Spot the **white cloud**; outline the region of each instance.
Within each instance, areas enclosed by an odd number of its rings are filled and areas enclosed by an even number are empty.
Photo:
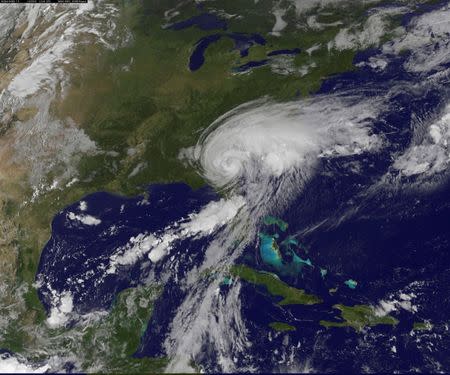
[[[272,29],[272,30],[271,34],[275,36],[279,36],[281,35],[281,31],[283,31],[288,24],[287,23],[283,18],[286,12],[286,9],[276,8],[278,9],[273,10],[273,14],[275,18],[275,23]]]
[[[398,299],[392,295],[387,298],[383,300],[380,300],[378,305],[374,307],[374,311],[376,316],[382,317],[387,315],[400,309],[402,309],[412,313],[416,313],[418,309],[417,306],[413,304],[413,299],[417,296],[413,293],[408,294],[400,291]]]
[[[67,217],[71,220],[78,221],[84,224],[85,225],[93,226],[101,224],[101,220],[90,215],[84,214],[86,215],[76,215],[76,214],[72,212],[68,212]]]
[[[362,27],[359,27],[355,25],[349,28],[341,29],[333,41],[329,44],[329,48],[335,48],[339,50],[354,49],[356,48],[361,49],[378,46],[380,44],[382,37],[387,33],[388,16],[404,13],[409,10],[407,7],[394,7],[392,8],[384,8],[374,9],[371,14]],[[396,31],[399,33],[403,30],[401,28]]]
[[[394,170],[398,171],[405,176],[414,176],[421,175],[425,178],[447,170],[450,160],[450,103],[444,110],[439,119],[429,126],[425,123],[418,125],[419,129],[426,131],[416,131],[416,135],[410,147],[404,153],[399,156],[393,165]]]
[[[182,236],[190,236],[198,234],[210,234],[218,227],[227,223],[237,215],[238,211],[245,203],[244,199],[240,196],[234,196],[227,200],[223,199],[216,202],[211,202],[204,207],[199,213],[190,215],[190,221],[181,224],[182,232]]]
[[[118,267],[134,264],[148,254],[148,258],[154,263],[159,261],[169,253],[175,241],[180,240],[199,235],[201,236],[210,234],[215,230],[229,222],[236,216],[239,210],[245,203],[243,198],[239,196],[234,196],[229,199],[222,199],[216,202],[210,202],[197,213],[190,214],[188,218],[172,224],[167,227],[160,233],[143,233],[131,238],[127,244],[110,257],[110,264],[107,273],[115,273]]]
[[[397,310],[397,301],[386,301],[382,300],[379,302],[379,306],[376,307],[374,311],[376,316],[385,316],[392,312]]]
[[[73,298],[71,292],[64,292],[60,294],[52,290],[53,297],[52,300],[52,305],[49,316],[47,319],[47,324],[53,328],[57,328],[65,325],[68,321],[72,312],[73,308]]]
[[[44,373],[50,370],[50,365],[35,366],[27,363],[23,360],[20,360],[14,356],[11,356],[7,354],[2,354],[0,357],[0,373],[4,374],[19,373]]]
[[[258,182],[259,189],[273,177],[280,177],[283,173],[297,171],[305,178],[320,156],[332,157],[336,156],[358,154],[365,151],[377,150],[381,145],[381,139],[375,135],[371,134],[369,125],[380,109],[380,100],[371,98],[370,101],[354,97],[342,97],[331,95],[317,97],[305,100],[285,103],[274,103],[267,100],[260,100],[243,105],[222,116],[206,131],[196,147],[182,151],[180,156],[200,164],[205,178],[214,186],[222,188],[242,184],[256,188],[252,184]]]
[[[290,1],[295,7],[298,14],[302,13],[311,9],[315,7],[323,7],[331,5],[336,5],[340,3],[344,3],[349,1],[347,0],[290,0]],[[377,0],[368,0],[368,2],[375,2],[379,0]]]
[[[19,41],[23,43],[29,36],[33,38],[31,47],[28,52],[31,56],[30,63],[11,80],[8,89],[15,97],[23,98],[35,94],[40,90],[44,88],[52,90],[61,79],[61,71],[57,68],[67,61],[67,56],[71,52],[78,36],[89,34],[98,36],[98,41],[108,46],[104,38],[107,33],[100,23],[90,22],[90,27],[84,27],[86,21],[96,13],[98,4],[91,0],[85,4],[68,5],[63,12],[51,5],[31,5],[23,8],[21,16],[26,18],[27,26]],[[107,9],[112,16],[117,10],[103,7],[103,13]],[[46,26],[41,33],[33,33],[39,27]]]
[[[423,15],[414,19],[408,27],[406,34],[384,45],[383,50],[384,53],[393,53],[398,54],[404,50],[409,50],[412,54],[405,64],[406,69],[412,72],[428,72],[435,69],[441,69],[443,65],[450,62],[450,43],[448,38],[448,34],[450,29],[450,6],[447,5],[435,11],[426,13]]]

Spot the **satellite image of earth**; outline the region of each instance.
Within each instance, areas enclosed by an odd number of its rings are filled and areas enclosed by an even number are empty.
[[[449,373],[450,365],[450,0],[89,0],[85,3],[0,4],[0,373],[280,373]]]

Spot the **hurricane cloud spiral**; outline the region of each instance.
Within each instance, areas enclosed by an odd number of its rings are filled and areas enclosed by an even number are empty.
[[[256,183],[264,187],[272,180],[287,174],[297,174],[299,178],[308,179],[320,157],[348,156],[377,150],[382,146],[382,139],[371,132],[370,124],[383,106],[379,100],[363,101],[357,96],[335,96],[317,97],[310,99],[285,103],[278,103],[266,98],[240,106],[221,117],[206,130],[195,147],[183,151],[182,155],[190,157],[192,162],[197,163],[204,177],[213,185],[219,188],[234,188],[242,190]]]

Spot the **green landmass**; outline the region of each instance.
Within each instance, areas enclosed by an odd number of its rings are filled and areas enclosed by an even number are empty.
[[[310,305],[317,304],[323,302],[320,298],[314,295],[307,294],[304,290],[295,288],[290,286],[281,280],[274,274],[255,270],[245,265],[236,265],[230,269],[231,274],[253,284],[260,286],[264,286],[271,295],[275,296],[282,297],[282,300],[278,302],[278,305],[295,305],[293,304]]]
[[[337,322],[321,320],[319,324],[327,328],[334,327],[353,327],[357,332],[368,326],[385,325],[390,325],[394,326],[398,324],[399,321],[395,318],[389,315],[380,317],[375,314],[373,307],[366,305],[344,306],[346,305],[337,304],[332,307],[341,311],[341,318],[345,321]]]
[[[296,329],[295,327],[286,323],[282,322],[271,322],[269,325],[270,327],[276,331],[283,332],[291,331],[295,331]]]
[[[133,358],[132,356],[138,349],[141,337],[145,331],[153,311],[153,301],[162,293],[162,286],[142,286],[135,288],[127,289],[119,294],[110,312],[105,319],[87,328],[83,333],[81,348],[84,354],[84,360],[83,369],[94,369],[100,367],[102,373],[161,373],[167,364],[167,358]]]
[[[413,325],[413,330],[418,331],[429,331],[433,329],[433,324],[429,322],[414,322]]]
[[[161,373],[167,364],[167,358],[133,358],[132,356],[138,349],[141,337],[145,331],[152,314],[155,300],[162,292],[162,286],[154,285],[148,285],[124,290],[118,294],[112,307],[109,312],[97,312],[91,318],[93,323],[83,321],[70,328],[51,328],[45,324],[37,325],[34,331],[28,333],[28,340],[39,343],[39,351],[30,355],[28,360],[39,362],[42,354],[49,353],[58,354],[63,358],[69,353],[76,353],[77,360],[81,362],[81,367],[85,372],[102,373]],[[19,330],[7,335],[8,340],[0,344],[19,352],[25,351],[25,340],[17,341],[24,336],[20,329],[25,328],[17,326]]]

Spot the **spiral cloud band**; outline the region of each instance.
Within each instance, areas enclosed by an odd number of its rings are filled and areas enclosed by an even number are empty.
[[[369,101],[353,96],[336,96],[332,95],[285,103],[278,103],[265,99],[252,102],[238,107],[220,118],[208,128],[194,147],[183,151],[182,156],[187,157],[193,162],[198,164],[205,178],[217,188],[244,187],[248,184],[268,182],[272,178],[281,177],[285,172],[301,171],[306,175],[311,171],[319,158],[323,156],[332,157],[359,154],[365,151],[373,151],[382,147],[382,139],[371,132],[370,124],[381,108],[381,101],[373,100]]]

